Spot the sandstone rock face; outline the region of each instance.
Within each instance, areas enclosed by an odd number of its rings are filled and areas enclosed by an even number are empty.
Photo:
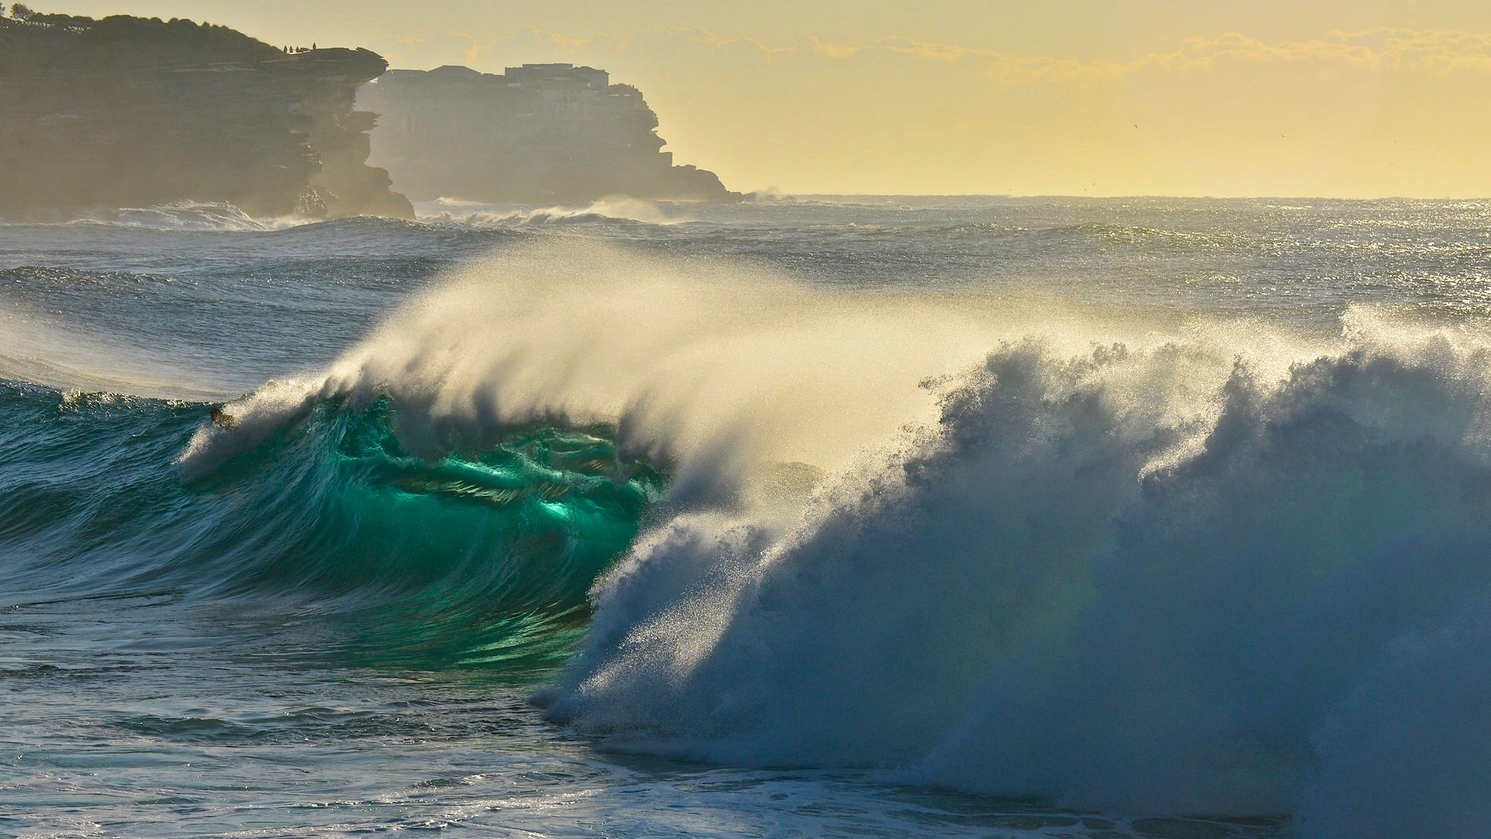
[[[358,105],[383,114],[373,134],[373,161],[389,170],[396,187],[418,201],[449,197],[498,203],[576,203],[617,195],[645,198],[720,202],[738,200],[740,195],[726,189],[714,173],[691,166],[675,166],[655,131],[659,121],[636,87],[610,83],[606,71],[563,64],[528,64],[498,75],[452,66],[426,71],[393,70],[361,88]]]
[[[409,200],[391,190],[387,172],[366,166],[375,115],[354,110],[356,87],[386,71],[386,61],[368,50],[324,49],[289,53],[224,27],[120,16],[100,20],[64,15],[32,15],[28,20],[0,19],[0,216],[15,219],[58,219],[124,207],[140,207],[179,201],[228,202],[257,217],[297,214],[330,218],[363,214],[413,217]]]

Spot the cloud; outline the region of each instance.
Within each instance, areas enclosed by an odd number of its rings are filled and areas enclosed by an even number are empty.
[[[1189,39],[1177,51],[1149,55],[1123,66],[1128,73],[1155,68],[1177,71],[1212,71],[1229,62],[1263,65],[1315,65],[1382,72],[1423,71],[1442,74],[1458,69],[1491,70],[1491,35],[1454,31],[1422,31],[1382,28],[1357,32],[1334,32],[1317,39],[1270,44],[1235,33],[1208,39]]]
[[[536,40],[553,44],[566,53],[576,53],[585,49],[591,45],[593,39],[580,37],[568,37],[560,33],[551,31],[534,29],[529,28],[528,32],[529,36]]]
[[[659,36],[676,38],[680,37],[695,45],[705,46],[718,53],[737,48],[741,48],[758,53],[762,58],[769,62],[780,56],[790,56],[797,52],[797,47],[773,47],[759,40],[745,37],[722,37],[706,29],[683,27],[675,27],[663,32],[649,33],[631,40],[646,41]],[[628,48],[631,42],[620,45],[622,49]]]
[[[754,39],[722,37],[704,29],[676,29],[671,32],[717,51],[745,45],[768,61],[812,56],[836,61],[891,56],[929,62],[962,63],[978,66],[982,74],[994,83],[1009,85],[1073,84],[1087,85],[1119,79],[1146,71],[1211,72],[1232,65],[1316,65],[1355,70],[1427,72],[1443,74],[1459,70],[1491,73],[1491,35],[1456,31],[1381,29],[1354,32],[1333,32],[1317,39],[1268,43],[1235,32],[1214,37],[1186,39],[1176,50],[1148,54],[1129,61],[1087,61],[1027,55],[892,37],[860,45],[836,43],[811,35],[793,46],[775,47]]]
[[[482,45],[472,34],[453,30],[447,30],[437,34],[388,36],[375,42],[371,45],[395,67],[421,67],[449,63],[459,54],[468,63],[474,63],[479,60],[482,54],[492,48],[491,44]]]

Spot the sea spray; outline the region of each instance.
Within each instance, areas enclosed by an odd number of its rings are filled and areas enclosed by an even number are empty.
[[[207,375],[156,358],[133,337],[100,331],[82,332],[57,314],[15,302],[0,301],[0,382],[29,382],[67,390],[119,393],[164,398],[206,399],[230,395],[224,384]]]
[[[355,407],[387,395],[401,406],[396,429],[402,444],[421,456],[437,456],[461,446],[477,446],[506,427],[532,422],[613,425],[624,452],[674,465],[674,501],[697,494],[717,499],[771,464],[797,462],[837,470],[908,422],[931,419],[934,407],[922,383],[975,361],[999,330],[968,312],[968,301],[930,301],[892,294],[855,296],[816,290],[764,269],[732,263],[662,261],[598,243],[561,239],[505,251],[457,273],[392,314],[380,328],[317,375],[267,388],[227,407],[243,421],[234,435],[205,428],[181,458],[187,469],[262,433],[259,426],[283,424],[320,400],[346,400]]]
[[[878,768],[889,778],[1132,812],[1250,815],[1290,813],[1305,802],[1300,828],[1310,835],[1354,835],[1340,827],[1398,823],[1429,827],[1474,824],[1484,810],[1472,767],[1489,762],[1480,697],[1491,690],[1463,622],[1491,605],[1491,464],[1488,460],[1486,351],[1422,332],[1415,344],[1384,344],[1360,335],[1337,353],[1297,364],[1281,382],[1260,376],[1242,360],[1210,389],[1216,405],[1185,420],[1162,407],[1207,382],[1168,374],[1193,351],[1175,345],[1140,354],[1112,348],[1070,360],[1030,342],[1008,345],[946,395],[938,428],[907,437],[885,463],[820,494],[799,525],[784,529],[747,518],[675,519],[643,542],[597,588],[596,634],[555,692],[550,713],[621,747],[731,763]],[[1412,747],[1434,752],[1365,769],[1359,753],[1392,756]],[[1423,736],[1427,719],[1464,735]],[[1423,798],[1388,791],[1404,786],[1436,793]]]

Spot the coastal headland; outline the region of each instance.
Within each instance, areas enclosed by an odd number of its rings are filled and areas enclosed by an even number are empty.
[[[56,14],[32,14],[24,19],[0,18],[0,215],[45,220],[122,207],[139,207],[176,201],[228,202],[255,216],[298,214],[326,218],[366,214],[413,217],[409,200],[391,190],[387,172],[366,166],[374,114],[353,110],[357,86],[388,69],[382,57],[365,49],[290,50],[267,44],[222,26],[121,16],[98,19]]]
[[[617,195],[648,199],[717,202],[740,200],[740,194],[727,190],[715,173],[688,165],[675,165],[657,132],[659,119],[636,87],[611,83],[607,71],[564,63],[511,66],[502,74],[485,74],[463,66],[447,66],[429,71],[392,70],[361,88],[358,104],[381,115],[373,137],[373,161],[391,172],[396,185],[416,201],[452,197],[499,203],[576,203]]]
[[[276,47],[220,25],[122,16],[102,18],[37,13],[23,8],[16,16],[0,17],[0,217],[12,220],[56,221],[177,202],[228,203],[253,216],[343,217],[361,215],[413,218],[411,201],[449,197],[500,203],[579,203],[615,195],[652,199],[717,202],[739,200],[712,172],[674,163],[657,133],[658,119],[636,87],[610,83],[606,71],[563,64],[524,65],[495,76],[456,66],[427,71],[388,70],[387,61],[368,49]]]

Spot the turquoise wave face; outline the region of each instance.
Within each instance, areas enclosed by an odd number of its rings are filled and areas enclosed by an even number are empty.
[[[18,572],[5,587],[32,597],[90,597],[165,591],[200,602],[230,605],[237,614],[328,616],[335,628],[322,640],[326,656],[414,667],[496,667],[509,672],[543,672],[566,657],[588,623],[587,593],[595,577],[632,543],[649,505],[665,489],[666,476],[644,464],[620,460],[608,428],[570,429],[539,425],[506,430],[493,444],[429,462],[406,453],[393,430],[398,407],[385,398],[360,411],[330,402],[205,476],[186,482],[170,463],[208,412],[206,406],[121,397],[62,395],[42,388],[10,385],[0,390],[0,458],[8,465],[0,479],[0,553]]]

